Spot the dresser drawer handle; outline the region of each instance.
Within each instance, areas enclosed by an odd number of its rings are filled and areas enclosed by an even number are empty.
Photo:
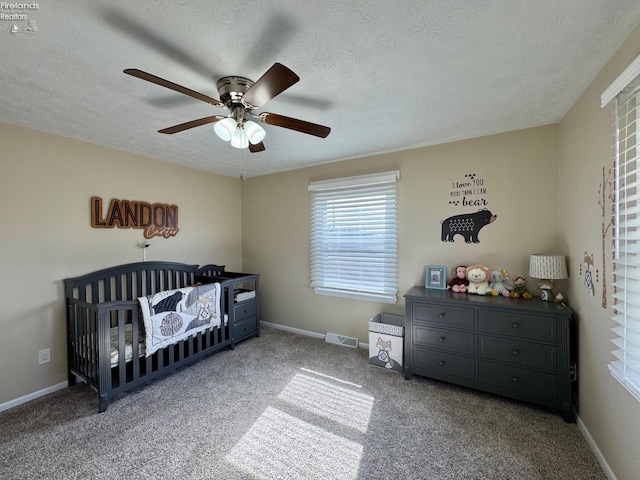
[[[442,359],[439,363],[440,366],[446,365],[444,364],[447,363],[443,360]]]
[[[439,340],[439,342],[443,342],[445,341],[445,337],[440,337]]]
[[[439,319],[443,319],[445,317],[445,313],[441,313],[438,317]]]
[[[512,328],[519,328],[519,323],[513,323],[512,326]]]
[[[519,382],[520,378],[519,380],[519,377],[515,376],[513,378],[512,376],[512,381],[515,383]]]
[[[519,355],[520,351],[519,353],[519,350],[515,349],[512,351],[512,355]]]

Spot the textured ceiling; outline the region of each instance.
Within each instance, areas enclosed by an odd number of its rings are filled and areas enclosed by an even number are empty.
[[[41,0],[37,10],[1,10],[0,121],[124,150],[229,176],[256,176],[364,156],[558,122],[640,20],[639,0],[423,0],[336,0],[313,2],[306,0],[167,1],[135,0],[83,1]],[[156,133],[162,128],[227,111],[122,73],[125,68],[137,68],[218,99],[216,80],[225,75],[240,75],[256,80],[276,61],[298,73],[302,80],[259,109],[332,127],[326,140],[266,124],[266,151],[254,154],[233,148],[216,137],[210,124],[172,135]],[[37,32],[24,32],[31,21]]]

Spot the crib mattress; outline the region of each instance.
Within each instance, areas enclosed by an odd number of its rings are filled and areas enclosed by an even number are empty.
[[[117,366],[119,362],[118,339],[118,327],[113,327],[111,330],[111,337],[110,344],[111,348],[110,355],[110,363],[112,367]],[[132,331],[132,324],[129,323],[125,325],[125,362],[131,361],[133,354]],[[143,341],[138,343],[138,347],[139,357],[145,357],[146,350],[145,341]],[[223,317],[225,327],[228,322],[228,316],[226,313]]]
[[[110,364],[112,368],[119,364],[119,351],[118,347],[119,341],[118,327],[112,327],[110,330]],[[130,323],[125,324],[125,362],[130,362],[133,357],[133,344],[132,340],[133,332],[132,324]],[[146,349],[144,341],[138,343],[138,354],[140,358],[145,357]],[[81,337],[79,342],[80,352],[84,352],[87,346],[85,343],[87,337]],[[226,326],[228,322],[228,314],[223,316],[224,320],[224,325]],[[83,353],[81,355],[84,357],[87,356]]]

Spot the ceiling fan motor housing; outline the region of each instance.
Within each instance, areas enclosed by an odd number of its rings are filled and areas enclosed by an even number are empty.
[[[229,109],[235,103],[242,103],[242,99],[244,95],[255,83],[251,80],[240,76],[228,76],[222,78],[217,82],[217,86],[221,102],[225,104]]]

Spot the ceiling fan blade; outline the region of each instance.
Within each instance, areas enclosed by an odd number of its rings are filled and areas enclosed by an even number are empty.
[[[187,122],[177,125],[160,130],[159,129],[159,133],[172,134],[180,132],[189,129],[207,124],[216,122],[227,117],[224,116],[216,115],[216,116],[205,117],[203,118]]]
[[[222,107],[224,108],[224,104],[216,99],[169,81],[143,71],[136,69],[125,69],[124,73],[150,82],[173,90],[179,92],[215,106]]]
[[[265,112],[258,115],[258,116],[261,121],[267,124],[286,128],[308,134],[323,138],[326,138],[329,134],[332,128],[324,126],[276,114]]]
[[[259,142],[261,143],[255,144],[256,145],[250,143],[249,146],[249,148],[250,152],[255,153],[257,153],[265,150],[265,147],[263,142]]]
[[[275,63],[265,74],[256,81],[252,87],[247,90],[242,99],[254,108],[258,108],[290,87],[301,79],[295,73],[285,66],[279,63]]]
[[[96,10],[109,27],[120,32],[140,44],[153,50],[156,54],[161,55],[181,65],[190,71],[196,72],[205,77],[213,80],[222,76],[219,72],[212,70],[210,66],[219,63],[208,57],[198,56],[194,51],[195,49],[188,48],[188,44],[183,46],[176,42],[168,36],[163,36],[162,32],[168,31],[162,28],[158,29],[149,15],[144,21],[138,20],[128,11],[109,5],[116,2],[104,2],[104,6],[96,6]]]

